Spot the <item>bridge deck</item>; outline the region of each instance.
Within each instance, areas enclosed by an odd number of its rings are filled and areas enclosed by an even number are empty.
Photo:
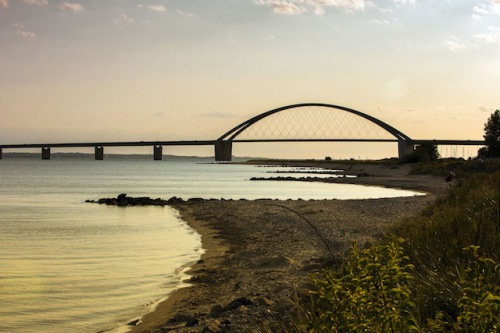
[[[218,140],[189,140],[185,141],[135,141],[113,142],[92,142],[70,143],[42,143],[20,144],[0,144],[0,149],[33,148],[42,148],[46,147],[57,148],[71,148],[94,147],[121,147],[154,146],[191,146],[214,145]],[[282,142],[398,142],[398,139],[266,139],[252,140],[236,139],[231,141],[235,143]],[[415,144],[420,144],[429,143],[437,145],[485,145],[485,141],[481,140],[452,140],[430,139],[412,139],[411,142]]]
[[[53,148],[94,147],[123,147],[146,146],[179,146],[202,145],[214,145],[216,141],[212,140],[203,140],[199,141],[149,141],[127,142],[95,142],[73,143],[45,143],[23,144],[6,144],[0,145],[0,149],[31,148],[40,148],[49,147]]]
[[[51,148],[72,148],[95,147],[95,160],[102,160],[104,155],[104,147],[130,147],[149,146],[153,147],[153,155],[155,160],[161,160],[163,152],[162,146],[214,146],[215,150],[215,159],[218,161],[231,161],[232,157],[232,144],[236,143],[281,142],[391,142],[398,143],[399,154],[400,158],[410,151],[413,151],[415,145],[427,143],[438,145],[475,145],[480,146],[486,143],[481,140],[412,140],[384,139],[275,139],[243,140],[235,139],[233,140],[206,140],[166,141],[144,141],[112,142],[93,142],[71,143],[43,143],[21,144],[8,144],[0,145],[0,159],[2,159],[2,149],[9,149],[41,148],[42,159],[50,159]]]

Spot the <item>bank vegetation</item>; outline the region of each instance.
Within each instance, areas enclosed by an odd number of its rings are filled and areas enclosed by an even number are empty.
[[[395,226],[380,243],[366,248],[354,243],[346,259],[312,277],[313,292],[309,301],[296,302],[299,309],[292,317],[282,318],[275,323],[257,330],[261,332],[473,332],[500,332],[500,159],[466,161],[462,160],[441,160],[415,164],[412,173],[430,173],[443,176],[452,172],[455,176],[448,191],[420,214]]]

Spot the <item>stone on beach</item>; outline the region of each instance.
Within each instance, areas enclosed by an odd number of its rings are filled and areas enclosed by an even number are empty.
[[[129,321],[131,322],[127,323],[127,325],[132,326],[136,326],[141,324],[143,322],[139,319],[135,319],[137,320]]]

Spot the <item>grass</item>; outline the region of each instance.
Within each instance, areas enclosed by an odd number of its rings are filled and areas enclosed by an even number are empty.
[[[460,300],[463,295],[463,284],[459,283],[466,275],[467,270],[474,265],[479,258],[488,258],[496,262],[500,261],[500,173],[489,174],[477,173],[470,174],[456,186],[449,190],[446,196],[439,199],[418,216],[397,226],[393,231],[407,240],[405,251],[415,268],[414,274],[415,280],[412,287],[418,311],[419,321],[424,324],[441,316],[451,323],[456,323],[461,314]],[[495,274],[487,276],[495,280],[496,285],[500,285],[500,276]],[[472,245],[477,249],[473,257],[467,251]]]
[[[459,176],[462,177],[469,175],[481,173],[482,174],[486,173],[491,174],[496,172],[500,172],[500,159],[485,159],[487,160],[477,159],[468,161],[460,158],[447,158],[435,161],[419,163],[414,164],[411,171],[412,174],[430,174],[438,176],[446,176],[449,172],[453,172]]]

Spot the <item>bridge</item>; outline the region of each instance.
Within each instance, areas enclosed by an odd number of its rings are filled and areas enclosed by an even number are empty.
[[[104,156],[104,147],[130,147],[149,146],[153,148],[153,160],[162,160],[163,146],[214,146],[215,161],[231,161],[233,143],[280,142],[394,142],[398,144],[398,155],[400,159],[414,150],[415,146],[423,144],[446,145],[465,145],[484,146],[485,142],[481,140],[451,140],[429,139],[413,139],[383,121],[362,112],[342,106],[319,103],[301,103],[282,107],[262,113],[239,124],[215,140],[118,142],[49,143],[21,144],[0,144],[0,160],[4,149],[40,148],[42,159],[50,159],[51,148],[70,148],[91,147],[95,148],[95,160],[102,160]]]

